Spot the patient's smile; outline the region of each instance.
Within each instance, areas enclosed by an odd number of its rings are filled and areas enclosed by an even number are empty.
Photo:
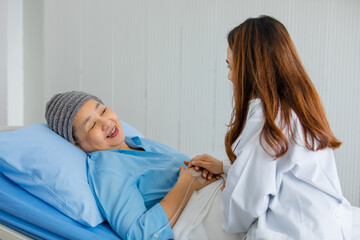
[[[115,126],[114,126],[112,130],[108,135],[107,138],[113,138],[117,136],[119,132],[118,128]]]

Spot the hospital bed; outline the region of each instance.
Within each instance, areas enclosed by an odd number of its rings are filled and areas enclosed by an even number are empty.
[[[39,199],[23,189],[0,172],[0,239],[8,240],[31,239],[107,239],[120,239],[106,221],[95,227],[87,227],[68,217],[50,205]],[[354,208],[353,225],[353,239],[360,239],[360,208]],[[7,131],[16,129],[16,127],[0,127],[0,131]]]
[[[119,239],[106,222],[94,228],[88,228],[76,222],[63,214],[51,206],[30,194],[5,177],[1,172],[0,174],[0,224],[0,239],[30,239],[26,237],[28,236],[35,239]]]
[[[47,203],[39,199],[26,191],[14,182],[8,178],[0,171],[0,239],[4,240],[29,239],[105,239],[113,240],[120,239],[106,221],[95,227],[87,227],[73,220],[56,209]],[[20,127],[0,127],[0,132],[15,130]],[[143,136],[139,133],[138,135]]]

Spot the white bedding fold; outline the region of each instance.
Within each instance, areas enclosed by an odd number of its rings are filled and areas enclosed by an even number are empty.
[[[208,239],[208,240],[215,239],[223,239],[225,240],[242,239],[246,234],[234,234],[226,233],[222,228],[222,213],[223,207],[221,197],[221,188],[224,180],[221,177],[221,179],[198,191],[194,192],[179,218],[173,228],[173,232],[175,240]],[[353,220],[352,239],[360,239],[360,208],[353,207]]]
[[[221,197],[221,188],[224,180],[221,177],[221,179],[198,191],[195,191],[177,221],[173,228],[174,238],[177,240],[200,239],[223,239],[225,240],[242,239],[245,234],[234,234],[226,233],[222,228],[222,211],[223,209]]]

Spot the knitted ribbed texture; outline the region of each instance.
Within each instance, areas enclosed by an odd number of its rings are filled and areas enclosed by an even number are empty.
[[[59,93],[55,95],[47,102],[46,107],[45,116],[48,126],[55,132],[70,142],[75,144],[73,137],[72,131],[72,127],[74,119],[77,113],[83,104],[88,100],[93,99],[101,103],[104,103],[95,96],[84,92],[78,91],[70,91],[63,93]]]

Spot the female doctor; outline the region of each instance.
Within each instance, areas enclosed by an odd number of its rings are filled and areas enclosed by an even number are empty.
[[[223,228],[229,232],[247,232],[246,239],[351,239],[351,204],[343,197],[338,177],[333,151],[341,145],[332,133],[319,97],[297,54],[292,41],[286,29],[279,21],[267,16],[249,19],[233,29],[228,35],[227,61],[229,68],[228,78],[233,84],[233,98],[234,108],[225,141],[226,152],[232,165],[228,170],[226,164],[208,155],[197,156],[190,161],[189,165],[203,170],[203,177],[212,178],[214,174],[227,173],[227,182],[222,194],[223,206]]]

